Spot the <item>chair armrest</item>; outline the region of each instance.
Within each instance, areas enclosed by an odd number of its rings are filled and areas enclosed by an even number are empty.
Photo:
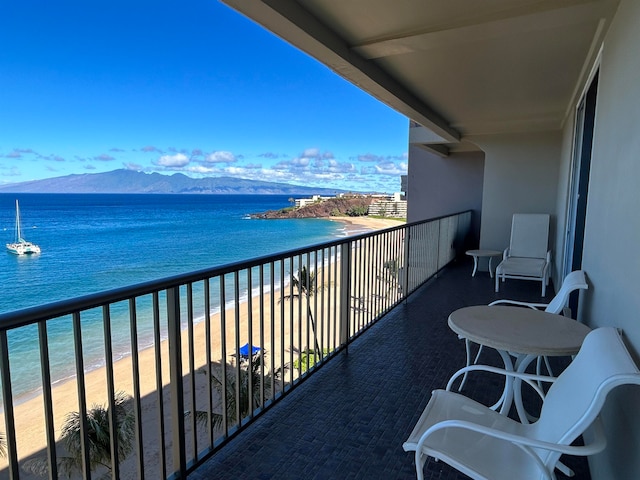
[[[534,303],[524,302],[506,299],[500,299],[502,300],[497,300],[487,305],[492,306],[505,303],[508,304],[528,307],[533,309],[546,308],[549,304],[541,303]]]
[[[524,373],[506,370],[501,368],[484,365],[471,365],[460,369],[452,375],[447,384],[445,390],[450,391],[453,384],[458,377],[472,371],[482,371],[517,378],[522,380],[533,388],[543,401],[545,397],[544,393],[540,387],[536,382],[541,382],[552,383],[558,378],[547,376]]]
[[[468,421],[456,420],[446,420],[435,424],[426,430],[422,435],[417,445],[416,451],[416,455],[422,451],[425,442],[429,436],[439,430],[450,428],[459,428],[484,434],[492,437],[510,442],[520,447],[528,454],[532,456],[538,465],[546,472],[547,470],[540,458],[531,448],[536,448],[558,452],[565,454],[580,456],[588,456],[601,452],[606,446],[606,440],[599,417],[598,416],[592,425],[594,432],[594,436],[595,440],[590,444],[582,446],[576,446],[553,443],[522,436],[480,425]],[[547,477],[552,478],[549,474],[547,471]]]
[[[508,247],[504,249],[503,253],[503,257],[502,259],[504,260],[508,258],[510,252],[510,248]]]

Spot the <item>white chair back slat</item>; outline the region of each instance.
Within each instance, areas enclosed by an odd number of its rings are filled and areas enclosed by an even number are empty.
[[[512,224],[509,255],[514,257],[537,258],[545,258],[548,250],[548,243],[550,218],[549,214],[514,214],[512,220]]]

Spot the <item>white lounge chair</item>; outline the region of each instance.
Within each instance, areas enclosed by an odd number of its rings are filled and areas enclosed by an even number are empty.
[[[608,327],[597,329],[588,334],[578,355],[558,378],[512,372],[496,368],[477,365],[463,368],[451,378],[446,390],[436,390],[403,447],[405,451],[415,451],[416,474],[419,480],[424,478],[424,464],[428,456],[441,460],[474,479],[510,480],[555,479],[555,467],[567,469],[558,461],[562,454],[586,456],[600,452],[607,446],[599,415],[608,394],[615,387],[627,384],[640,385],[640,373],[616,329]],[[553,382],[544,399],[539,420],[532,424],[522,424],[460,394],[448,391],[457,377],[472,370],[482,370],[519,378],[526,382],[542,396],[542,391],[535,382],[540,381]],[[583,446],[571,446],[572,442],[591,426],[593,441]]]
[[[542,296],[545,296],[549,278],[549,268],[551,261],[551,252],[548,248],[549,226],[549,214],[514,214],[512,220],[512,227],[509,247],[504,250],[502,262],[496,267],[495,284],[495,291],[499,292],[499,281],[507,278],[533,280],[540,281],[542,285]]]
[[[567,316],[571,316],[567,306],[569,301],[569,297],[572,292],[579,289],[588,289],[588,284],[584,270],[578,270],[570,273],[566,276],[560,289],[550,303],[533,303],[504,299],[495,301],[489,304],[490,306],[504,304],[517,305],[534,309],[544,309],[546,313],[561,314]],[[471,365],[471,342],[465,338],[466,360],[466,366]],[[483,348],[481,344],[472,364],[477,364],[478,360]],[[463,387],[468,376],[465,374],[458,389],[459,392]],[[552,375],[552,371],[548,361],[545,356],[546,370]],[[540,359],[538,359],[537,369],[537,373],[540,374]]]

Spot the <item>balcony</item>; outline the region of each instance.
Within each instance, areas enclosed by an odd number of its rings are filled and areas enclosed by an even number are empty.
[[[0,317],[0,353],[3,417],[7,443],[7,472],[10,478],[32,478],[34,460],[44,475],[54,479],[69,473],[82,478],[98,478],[107,473],[113,478],[360,478],[412,478],[412,458],[400,448],[434,388],[441,388],[452,373],[463,364],[463,345],[445,324],[449,312],[466,305],[485,304],[497,297],[486,274],[470,278],[471,265],[461,257],[471,222],[470,211],[275,255],[5,315]],[[68,330],[70,350],[75,354],[75,376],[63,383],[76,399],[77,420],[73,448],[67,443],[61,414],[70,412],[52,382],[56,352],[49,352],[50,331]],[[20,367],[11,356],[16,330],[30,329],[41,353],[28,367],[42,378],[42,395],[30,400],[28,412],[14,396]],[[96,398],[94,383],[97,374],[107,432],[118,430],[125,415],[129,423],[128,435],[102,439],[102,458],[93,456],[97,436],[88,415]],[[500,394],[500,384],[477,377],[464,390],[478,400],[492,401]],[[530,282],[509,281],[500,296],[524,300],[539,300],[539,288]],[[130,353],[123,366],[116,353],[123,338]],[[566,461],[586,479],[586,462]],[[429,463],[429,469],[441,479],[448,466]],[[41,450],[28,450],[28,437],[41,437]],[[246,342],[260,350],[243,358],[240,346]],[[99,360],[105,364],[97,373],[84,367]],[[117,400],[120,390],[127,394],[126,413]],[[94,327],[103,333],[89,341],[86,334]],[[31,414],[41,419],[24,426],[24,418]]]
[[[434,279],[419,289],[348,346],[348,352],[341,353],[306,382],[195,471],[190,478],[199,479],[275,478],[279,479],[372,478],[415,478],[413,455],[402,451],[402,445],[429,399],[431,390],[444,387],[451,374],[464,365],[464,345],[447,326],[448,315],[455,309],[474,304],[485,304],[498,298],[512,298],[540,303],[540,288],[534,282],[508,281],[497,295],[487,272],[471,277],[472,264],[464,257],[453,263]],[[470,378],[463,392],[480,401],[491,402],[499,396],[501,385],[495,378],[486,377]],[[446,464],[429,459],[425,468],[425,479],[467,479]],[[590,479],[586,460],[567,457],[566,462],[576,473],[575,479]],[[482,360],[500,365],[499,357],[489,355]],[[568,478],[557,472],[559,479]]]

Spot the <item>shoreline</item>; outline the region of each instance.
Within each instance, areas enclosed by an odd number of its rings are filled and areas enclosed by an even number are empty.
[[[343,223],[345,225],[347,236],[363,233],[369,231],[390,228],[406,223],[405,219],[399,219],[390,217],[384,218],[374,218],[367,216],[357,216],[355,217],[345,216],[326,217],[327,220]]]
[[[36,453],[40,453],[45,445],[43,393],[41,387],[22,396],[14,405],[19,458],[24,459]],[[253,344],[259,344],[258,320],[260,312],[260,298],[252,292],[249,303],[249,296],[242,300],[238,307],[241,317],[239,323],[233,325],[233,310],[227,306],[227,329],[226,334],[228,349],[235,349],[234,335],[239,335],[241,345],[248,340],[249,324],[252,332]],[[60,430],[67,414],[78,410],[77,385],[76,375],[57,380],[51,386],[56,434],[59,439]],[[139,377],[141,398],[147,399],[154,397],[156,390],[156,366],[155,345],[145,343],[144,347],[140,347],[137,354],[141,373]],[[88,409],[95,404],[105,404],[107,397],[106,387],[107,365],[101,365],[84,372],[86,401]],[[327,219],[345,224],[345,237],[368,231],[383,229],[399,225],[404,221],[393,219],[376,219],[365,217],[332,217]],[[122,390],[128,393],[133,392],[132,355],[129,351],[113,362],[113,368],[116,391]],[[202,339],[206,338],[205,329],[206,324],[204,316],[200,321],[194,322],[193,331],[196,342],[194,354],[197,358],[195,371],[207,363],[203,350]],[[212,352],[211,361],[216,362],[221,360],[220,341],[222,337],[218,328],[220,324],[220,312],[211,311],[212,332],[211,336]],[[163,387],[169,384],[168,343],[167,339],[162,339],[159,348],[161,352],[161,370]],[[190,375],[187,343],[188,339],[188,328],[181,330],[181,339],[183,346],[183,378]],[[280,365],[290,358],[288,351],[285,359],[279,358],[281,352],[273,346],[267,346],[267,356],[273,354],[276,361],[275,366]],[[303,348],[293,339],[300,333],[296,327],[293,333],[286,324],[286,338],[292,342],[293,347]],[[264,292],[262,307],[268,305],[274,292]],[[0,459],[0,469],[7,467],[6,459]],[[253,321],[249,320],[249,305],[251,305]],[[309,327],[303,323],[299,327],[306,332]],[[0,412],[0,420],[4,419],[4,412]],[[226,362],[230,361],[230,355],[228,350]]]
[[[331,217],[320,217],[319,220],[328,220],[345,225],[344,234],[335,238],[342,238],[356,235],[371,231],[394,227],[404,223],[404,220],[389,218],[371,218],[367,216],[350,217],[346,216],[335,216]],[[14,397],[14,408],[21,404],[29,401],[42,395],[42,385],[34,389],[22,392]],[[52,380],[52,389],[70,382],[75,381],[76,374],[72,373]],[[114,351],[114,365],[119,362],[125,360],[132,355],[128,344],[123,351]],[[145,337],[140,337],[138,341],[146,340],[143,346],[139,346],[138,354],[145,350],[154,348],[153,337],[149,335]],[[92,365],[85,365],[85,375],[97,370],[102,370],[106,368],[104,358],[99,363]],[[194,320],[194,325],[198,325],[204,322],[205,316],[204,312]],[[247,305],[249,295],[240,295],[240,305]],[[211,310],[211,316],[219,314],[220,310],[219,306]],[[227,300],[226,310],[228,310],[233,300]],[[257,294],[251,293],[252,301],[256,301]],[[161,334],[161,341],[166,341],[166,334]],[[274,293],[265,289],[265,296]],[[0,416],[4,413],[0,405]],[[275,291],[279,291],[280,287],[276,286]],[[186,326],[182,331],[186,334]]]

